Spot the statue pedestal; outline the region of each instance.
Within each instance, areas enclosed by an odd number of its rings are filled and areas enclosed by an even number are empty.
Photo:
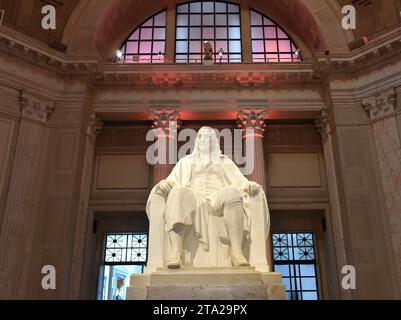
[[[281,274],[274,272],[258,272],[252,267],[239,267],[237,268],[184,268],[176,270],[172,270],[165,268],[157,269],[156,272],[132,275],[130,281],[130,287],[127,288],[127,300],[286,300],[285,287],[282,282]]]

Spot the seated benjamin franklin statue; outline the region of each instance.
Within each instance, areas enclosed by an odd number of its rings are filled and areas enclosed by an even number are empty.
[[[183,267],[224,267],[253,266],[259,271],[269,271],[266,255],[266,241],[269,229],[269,213],[265,195],[261,186],[254,182],[249,181],[240,171],[233,161],[222,155],[216,133],[212,128],[204,127],[199,130],[195,143],[194,152],[180,160],[166,179],[159,182],[152,190],[147,203],[147,213],[150,221],[149,240],[148,272],[154,271],[158,268],[166,267],[175,269]]]

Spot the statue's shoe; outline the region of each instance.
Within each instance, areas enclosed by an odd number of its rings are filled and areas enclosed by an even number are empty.
[[[249,262],[246,259],[243,255],[232,255],[232,263],[234,267],[245,266],[250,266]]]
[[[181,258],[181,254],[177,253],[175,253],[171,255],[169,261],[168,259],[167,265],[166,263],[167,268],[173,269],[177,269],[181,268],[182,264]]]

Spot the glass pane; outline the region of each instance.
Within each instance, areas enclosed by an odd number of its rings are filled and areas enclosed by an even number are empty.
[[[292,54],[280,54],[280,62],[291,62],[292,60]]]
[[[142,28],[141,31],[141,40],[151,40],[152,38],[152,31],[154,31],[150,28]]]
[[[262,52],[266,51],[264,49],[264,41],[254,40],[252,42],[252,51],[255,52]]]
[[[177,39],[188,39],[188,28],[184,27],[183,29],[183,27],[179,27],[178,29],[177,27],[177,33],[176,35]]]
[[[282,52],[291,52],[291,48],[290,41],[288,40],[279,40],[279,51]]]
[[[165,49],[165,42],[159,41],[155,41],[153,44],[153,53],[157,53],[158,54],[159,52],[164,53]]]
[[[212,2],[204,2],[203,5],[203,12],[206,13],[213,13],[214,11],[214,3]]]
[[[239,6],[237,5],[232,4],[228,4],[228,12],[233,13],[238,13],[239,11]]]
[[[140,44],[140,51],[138,52],[143,53],[150,53],[151,51],[152,42],[150,41],[141,41]]]
[[[277,42],[274,40],[267,40],[269,41],[265,41],[266,48],[266,52],[277,52]]]
[[[229,30],[229,38],[232,39],[240,39],[241,37],[241,29],[238,27],[230,27]]]
[[[251,11],[251,25],[254,26],[258,26],[263,24],[262,21],[262,15],[254,11]]]
[[[220,15],[216,15],[215,20],[216,18],[216,25],[225,26],[227,25],[227,15],[223,14],[218,14]]]
[[[202,6],[201,2],[194,2],[196,3],[191,3],[190,6],[190,12],[193,13],[200,13],[201,11],[201,7],[202,9],[201,4]]]
[[[177,6],[177,12],[180,13],[188,13],[188,8],[189,8],[188,4],[185,4]]]
[[[217,28],[216,29],[216,39],[226,39],[227,37],[227,28],[219,27]]]
[[[150,19],[146,21],[146,22],[142,24],[142,26],[147,27],[152,27],[153,25],[153,18]]]
[[[242,55],[240,54],[231,54],[229,55],[230,59],[230,62],[239,63],[243,62],[242,61]]]
[[[305,300],[318,300],[317,292],[303,292],[302,295],[302,299]]]
[[[219,52],[220,48],[221,50],[222,48],[225,53],[228,52],[228,46],[227,41],[216,41],[215,50],[215,52]]]
[[[165,38],[165,28],[155,28],[154,31],[154,39],[159,40],[164,40]]]
[[[264,25],[269,25],[267,26],[271,25],[275,25],[275,23],[271,21],[271,20],[266,17],[264,17],[263,20]]]
[[[166,12],[163,12],[159,14],[154,18],[154,25],[157,26],[166,26]]]
[[[178,14],[177,17],[177,25],[180,26],[187,26],[188,24],[188,15],[180,14]]]
[[[314,277],[312,278],[301,278],[302,291],[303,290],[315,290],[317,289],[316,285],[316,281]]]
[[[135,31],[129,38],[129,40],[138,40],[139,38],[139,29]]]
[[[270,39],[274,39],[277,38],[276,32],[276,28],[274,27],[266,27],[264,28],[265,30],[265,37]]]
[[[189,62],[192,63],[200,63],[202,60],[202,56],[199,54],[193,55],[195,54],[191,54],[190,56],[189,54]]]
[[[229,15],[228,16],[228,25],[233,26],[239,26],[240,24],[240,16],[236,14],[236,15],[231,14]]]
[[[277,28],[278,38],[284,39],[287,39],[288,37],[284,31],[280,28],[279,27]]]
[[[252,37],[252,39],[261,39],[265,38],[263,36],[263,28],[261,27],[252,27],[251,31]]]
[[[241,52],[241,41],[229,41],[229,51],[232,53]]]
[[[277,272],[282,273],[280,274],[284,277],[285,276],[289,276],[290,274],[290,268],[289,270],[290,266],[288,265],[275,265],[274,267],[274,271]]]
[[[190,41],[190,45],[189,52],[194,53],[198,53],[202,52],[201,46],[201,42],[199,41]]]
[[[216,10],[217,13],[226,13],[227,11],[227,5],[224,3],[219,2],[215,2]]]
[[[276,63],[274,62],[279,62],[278,55],[276,54],[267,54],[266,57],[266,61],[269,62]]]
[[[209,28],[209,27],[207,28],[203,28],[203,39],[210,40],[214,39],[214,28]]]
[[[136,42],[127,42],[127,53],[138,53],[138,42],[134,41]]]
[[[263,54],[253,54],[253,62],[265,62],[265,55]]]
[[[190,18],[190,25],[193,26],[200,26],[201,24],[201,15],[197,14],[193,15],[191,15]]]
[[[179,53],[187,53],[188,51],[188,41],[176,41],[176,52]]]
[[[315,266],[312,264],[301,264],[300,266],[300,270],[301,276],[315,276]]]
[[[203,15],[203,25],[206,26],[214,26],[214,15]]]
[[[201,28],[190,28],[190,39],[201,39]]]
[[[188,58],[188,55],[176,55],[176,62],[181,63],[187,62]]]

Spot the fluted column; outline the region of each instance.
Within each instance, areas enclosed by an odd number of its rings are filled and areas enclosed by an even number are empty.
[[[346,255],[344,234],[340,203],[338,189],[337,173],[336,170],[334,157],[332,135],[329,118],[329,112],[327,109],[323,109],[319,117],[315,122],[316,127],[322,138],[322,144],[323,148],[327,182],[329,196],[330,208],[329,216],[326,217],[331,226],[331,230],[335,252],[336,260],[336,273],[338,286],[340,286],[340,280],[343,276],[341,271],[344,266],[348,264]],[[342,299],[351,299],[351,294],[349,290],[341,290],[340,288],[339,293]]]
[[[243,129],[243,135],[244,143],[246,143],[246,139],[253,139],[254,147],[254,152],[253,156],[254,166],[252,173],[248,176],[249,180],[254,181],[261,185],[266,194],[266,183],[265,162],[263,140],[267,117],[267,111],[263,109],[258,110],[240,110],[238,114],[238,119],[237,123],[239,128]],[[254,218],[255,219],[251,225],[251,234],[253,238],[252,240],[258,242],[264,242],[265,246],[260,246],[260,251],[250,253],[250,264],[255,265],[260,259],[261,255],[265,254],[269,268],[272,266],[272,249],[270,236],[269,235],[266,241],[265,235],[258,232],[261,225],[265,223],[262,216],[255,215]],[[260,271],[268,271],[270,270],[262,269]],[[249,154],[246,155],[249,162]]]
[[[150,113],[150,117],[153,122],[152,129],[156,130],[156,137],[158,141],[159,149],[158,149],[162,154],[162,158],[165,159],[164,163],[158,163],[153,166],[153,185],[166,178],[170,173],[174,165],[170,162],[176,155],[172,154],[173,150],[176,150],[175,146],[177,142],[176,135],[176,131],[179,127],[181,122],[179,112],[176,110],[152,110]]]
[[[28,94],[23,93],[20,100],[21,108],[21,119],[17,142],[14,164],[12,169],[10,185],[0,239],[1,256],[0,263],[0,298],[12,299],[24,298],[24,293],[29,263],[29,257],[32,249],[35,218],[39,206],[40,190],[40,175],[42,160],[42,154],[48,118],[54,109],[54,103],[40,100]]]
[[[396,121],[395,111],[396,105],[395,106],[396,96],[392,88],[381,93],[363,100],[362,105],[364,109],[369,115],[372,127],[377,152],[381,178],[383,187],[386,211],[391,230],[391,236],[397,267],[399,284],[401,287],[401,191],[401,144]]]
[[[254,145],[254,169],[248,178],[252,181],[254,181],[261,185],[266,193],[266,181],[265,164],[264,151],[263,140],[265,128],[266,127],[267,111],[265,110],[240,110],[238,114],[238,119],[237,123],[239,127],[243,130],[243,135],[244,139],[253,139]]]
[[[81,177],[80,196],[79,204],[76,223],[73,251],[73,255],[71,271],[71,279],[69,293],[69,299],[79,299],[80,297],[81,282],[85,253],[85,248],[89,218],[89,202],[91,181],[93,164],[97,137],[100,133],[103,123],[96,115],[94,112],[89,115],[85,135],[85,147],[83,164]]]

